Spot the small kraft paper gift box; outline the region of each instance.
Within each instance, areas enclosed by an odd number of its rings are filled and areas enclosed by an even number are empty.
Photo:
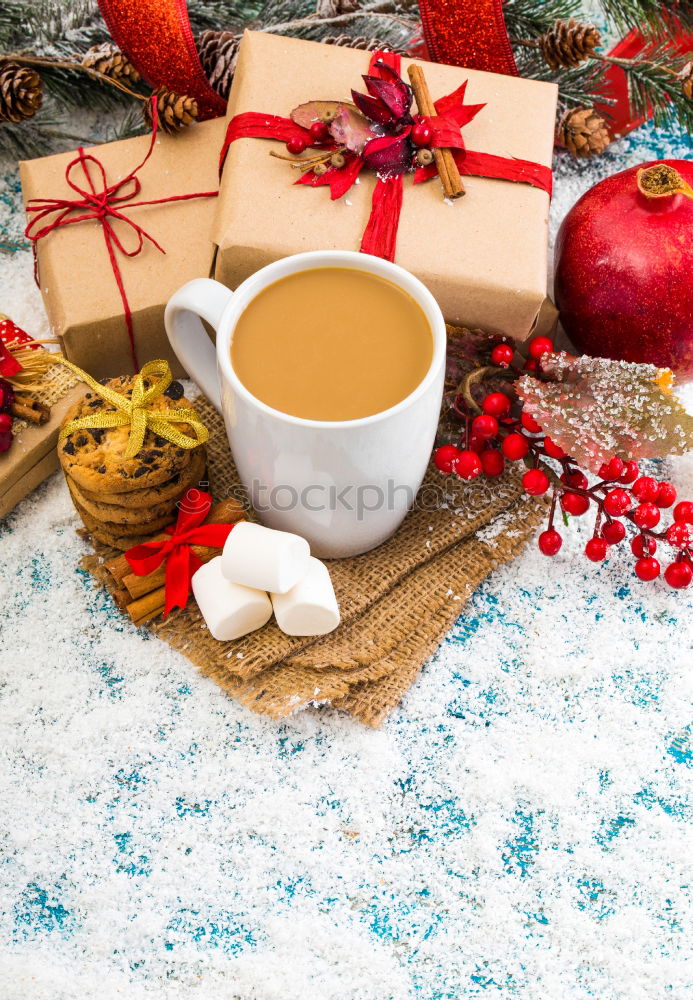
[[[232,289],[259,268],[286,255],[318,249],[361,249],[388,257],[419,277],[433,293],[449,323],[504,333],[522,342],[541,324],[549,326],[555,313],[546,299],[548,224],[557,87],[553,84],[383,55],[394,70],[373,68],[369,71],[391,85],[397,73],[406,84],[411,63],[421,65],[432,102],[428,119],[441,146],[446,134],[463,179],[464,197],[446,198],[434,163],[426,166],[427,154],[416,160],[416,146],[408,145],[408,161],[396,185],[384,184],[383,155],[391,161],[397,150],[365,155],[376,148],[367,141],[360,154],[366,161],[364,170],[356,167],[353,91],[369,93],[364,106],[383,118],[381,95],[396,106],[397,94],[378,83],[364,84],[372,53],[256,32],[244,33],[228,108],[226,152],[213,232],[218,248],[214,277]],[[303,175],[290,164],[321,153],[314,143],[300,151],[311,121],[327,123],[311,104],[297,127],[295,110],[301,105],[337,101],[348,105],[341,113],[345,179],[341,184],[329,162]],[[368,137],[406,132],[406,116],[373,130]]]
[[[223,120],[196,123],[178,135],[143,136],[68,153],[21,162],[20,176],[29,225],[27,235],[34,241],[38,279],[53,334],[60,338],[65,357],[97,378],[130,374],[152,359],[168,359],[176,376],[184,374],[168,342],[162,319],[168,298],[189,279],[211,276],[214,250],[211,235],[218,185],[218,156],[224,133]],[[108,214],[98,216],[106,191]]]

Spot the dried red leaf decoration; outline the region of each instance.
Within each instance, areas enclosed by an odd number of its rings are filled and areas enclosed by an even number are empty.
[[[313,123],[324,120],[325,112],[329,112],[333,115],[338,115],[345,106],[343,102],[331,100],[317,100],[304,103],[293,109],[290,114],[291,119],[298,125],[308,130]]]
[[[353,101],[359,110],[370,120],[379,124],[385,125],[390,124],[393,120],[393,116],[390,110],[377,98],[359,93],[353,89],[351,92]]]
[[[401,80],[395,82],[372,76],[364,76],[363,78],[369,92],[374,98],[379,99],[392,114],[397,119],[409,114],[412,102],[412,89]]]
[[[330,133],[337,144],[359,154],[362,150],[366,142],[374,138],[368,120],[356,110],[348,106],[343,106],[337,117],[330,124]]]
[[[362,155],[363,160],[366,166],[376,171],[381,178],[385,179],[389,177],[401,174],[410,169],[412,152],[409,136],[411,128],[407,127],[402,135],[394,137],[386,136],[373,139],[365,146]]]

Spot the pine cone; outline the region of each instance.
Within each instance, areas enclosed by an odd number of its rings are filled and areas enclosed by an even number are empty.
[[[593,51],[601,44],[601,37],[599,31],[594,25],[581,23],[571,18],[567,21],[556,20],[552,28],[538,39],[540,49],[545,60],[553,71],[575,67],[590,56]]]
[[[162,86],[156,91],[159,127],[168,134],[175,134],[193,122],[198,117],[198,106],[195,99],[184,95],[179,95]],[[151,102],[147,100],[143,106],[143,116],[148,128],[152,128]]]
[[[685,65],[678,75],[678,78],[681,83],[681,88],[684,96],[689,102],[693,102],[693,60]]]
[[[224,100],[228,99],[235,69],[240,42],[240,38],[229,31],[204,30],[196,38],[196,44],[203,69],[210,84]]]
[[[137,84],[141,78],[139,73],[129,60],[126,55],[119,50],[117,46],[110,42],[105,42],[100,45],[91,47],[81,58],[81,64],[87,68],[93,69],[102,74],[127,84]]]
[[[39,75],[32,67],[24,67],[14,61],[0,61],[0,122],[4,121],[16,123],[32,118],[41,107],[43,95],[43,84]]]
[[[611,139],[604,121],[594,108],[574,108],[566,111],[559,122],[557,133],[557,141],[564,146],[576,157],[588,158],[594,155],[600,155],[609,144]]]
[[[353,37],[347,34],[327,36],[322,40],[324,44],[330,44],[345,47],[350,47],[354,49],[366,51],[375,51],[381,49],[387,49],[388,45],[376,38],[369,39],[364,36],[357,36]]]
[[[357,11],[360,6],[360,0],[317,0],[315,13],[318,18],[329,18]]]

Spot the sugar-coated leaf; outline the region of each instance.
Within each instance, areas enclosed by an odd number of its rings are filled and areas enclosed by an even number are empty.
[[[540,425],[545,433],[583,468],[597,474],[600,466],[614,456],[629,460],[662,458],[671,454],[682,454],[693,448],[693,418],[687,414],[673,393],[671,371],[650,365],[582,356],[576,357],[563,353],[544,357],[541,370],[547,382],[529,375],[521,378],[516,385],[517,394],[527,410]]]
[[[309,129],[311,125],[318,121],[322,121],[325,112],[329,112],[333,118],[339,114],[345,106],[343,102],[339,101],[311,101],[300,105],[293,109],[290,114],[291,119],[297,124],[305,128]]]
[[[357,154],[361,152],[366,142],[373,138],[373,134],[370,129],[368,120],[356,110],[350,106],[343,106],[340,112],[330,125],[330,132],[337,145],[344,146]]]

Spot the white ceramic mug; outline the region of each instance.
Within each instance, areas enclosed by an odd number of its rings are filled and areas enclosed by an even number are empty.
[[[193,279],[172,296],[166,308],[165,323],[168,337],[180,362],[223,415],[234,459],[243,485],[261,520],[268,526],[297,533],[308,540],[314,554],[330,559],[360,554],[382,543],[396,531],[417,495],[432,449],[440,410],[445,370],[446,332],[441,311],[427,287],[401,267],[373,256],[347,251],[317,251],[290,256],[269,265],[252,275],[233,292],[212,279]],[[378,414],[347,421],[318,421],[285,414],[256,399],[240,381],[231,364],[230,347],[236,323],[246,306],[264,287],[294,272],[325,267],[355,269],[387,278],[410,294],[423,309],[431,328],[434,343],[432,360],[426,375],[413,392],[396,405]],[[216,330],[216,351],[202,325],[200,316]]]

